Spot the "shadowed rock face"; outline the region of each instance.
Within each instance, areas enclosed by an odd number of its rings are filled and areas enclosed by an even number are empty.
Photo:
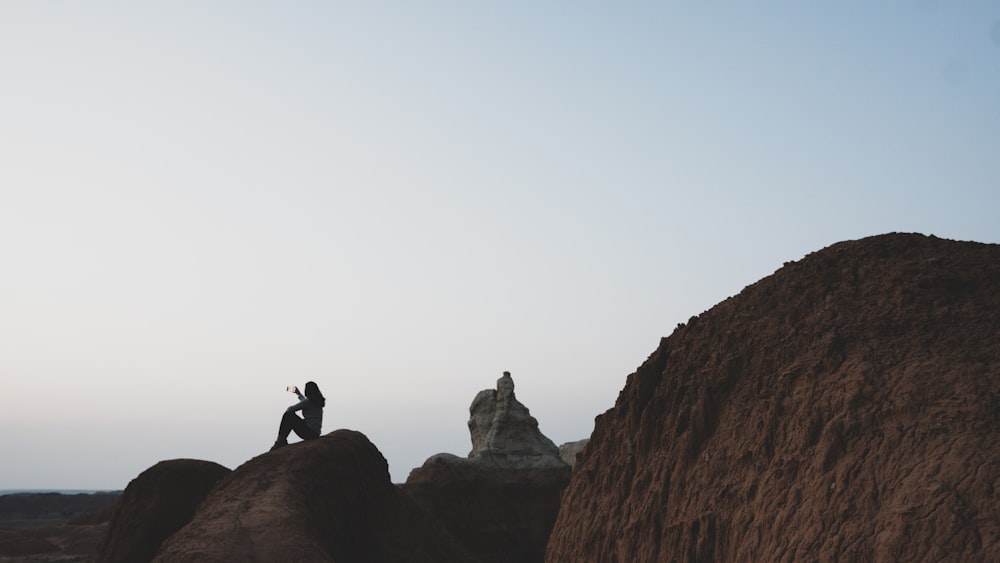
[[[675,330],[627,381],[614,407],[598,418],[590,441],[578,460],[547,549],[547,562],[628,561],[837,561],[1000,561],[1000,507],[995,492],[1000,473],[1000,246],[950,241],[916,235],[894,234],[836,244],[783,268]]]
[[[546,545],[559,509],[560,496],[570,479],[570,467],[531,469],[487,469],[475,464],[437,463],[430,461],[411,473],[403,488],[417,503],[444,524],[448,531],[483,563],[540,563],[544,558]]]
[[[428,459],[423,466],[411,471],[403,490],[446,526],[448,531],[484,563],[522,563],[541,562],[544,557],[545,547],[559,508],[560,496],[569,480],[571,468],[560,456],[559,448],[540,432],[537,421],[514,396],[514,383],[507,372],[497,381],[497,387],[479,392],[471,403],[469,427],[473,448],[467,459],[448,454],[438,454]]]
[[[476,561],[408,497],[391,484],[386,460],[363,434],[348,430],[338,430],[318,439],[298,443],[254,458],[232,472],[213,489],[189,523],[165,542],[155,561],[301,561],[443,563]]]
[[[229,469],[212,462],[187,459],[162,461],[148,469],[131,481],[123,493],[103,539],[98,547],[97,562],[117,562],[122,561],[139,562],[152,560],[164,540],[184,526],[193,516],[197,507],[217,482],[229,473]]]

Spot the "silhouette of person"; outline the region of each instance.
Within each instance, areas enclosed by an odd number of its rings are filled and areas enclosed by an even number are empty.
[[[299,402],[289,407],[282,416],[276,441],[270,451],[288,445],[287,437],[293,430],[302,440],[309,440],[318,438],[321,432],[323,413],[323,408],[325,404],[325,399],[315,382],[306,383],[304,396],[295,386],[291,389],[300,398]],[[303,414],[303,418],[294,413],[300,410]]]

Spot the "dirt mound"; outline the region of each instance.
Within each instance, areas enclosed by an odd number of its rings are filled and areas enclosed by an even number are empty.
[[[214,462],[186,459],[179,459],[161,462],[146,470],[128,484],[97,550],[97,562],[137,561],[151,561],[163,541],[183,527],[192,517],[198,506],[217,482],[231,471]]]
[[[1000,460],[1000,246],[950,241],[917,235],[892,234],[832,245],[780,270],[676,329],[628,380],[613,409],[598,418],[589,445],[579,457],[547,549],[547,561],[885,561],[1000,561],[1000,505],[996,501]]]
[[[269,561],[408,562],[469,562],[476,561],[446,531],[392,484],[385,459],[363,434],[347,430],[338,430],[318,439],[296,444],[256,457],[235,470],[216,486],[188,525],[165,542],[157,556],[157,561]]]
[[[439,520],[452,535],[484,563],[530,563],[543,561],[547,542],[559,509],[560,495],[569,482],[571,470],[569,466],[522,469],[487,468],[475,463],[435,463],[432,459],[419,468],[412,471],[403,488],[417,503]]]

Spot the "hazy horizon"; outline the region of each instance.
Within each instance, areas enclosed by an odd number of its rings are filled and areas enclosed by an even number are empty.
[[[271,447],[282,411],[295,399],[283,389],[315,380],[328,398],[323,433],[345,427],[364,432],[386,457],[395,483],[436,452],[469,453],[468,405],[507,369],[543,433],[558,444],[590,436],[594,418],[612,406],[626,379],[674,328],[792,261],[837,242],[890,232],[914,232],[994,244],[1000,237],[1000,4],[916,0],[885,3],[535,3],[471,4],[195,2],[113,5],[13,2],[0,5],[0,123],[0,361],[1,488],[117,490],[159,460],[196,457],[234,468]]]

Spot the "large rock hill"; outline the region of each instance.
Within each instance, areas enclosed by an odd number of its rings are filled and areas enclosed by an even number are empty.
[[[785,267],[676,329],[628,380],[614,407],[598,418],[589,445],[579,457],[547,549],[547,562],[752,561],[1000,561],[1000,337],[1000,246],[943,240],[919,235],[893,234],[836,244]]]

